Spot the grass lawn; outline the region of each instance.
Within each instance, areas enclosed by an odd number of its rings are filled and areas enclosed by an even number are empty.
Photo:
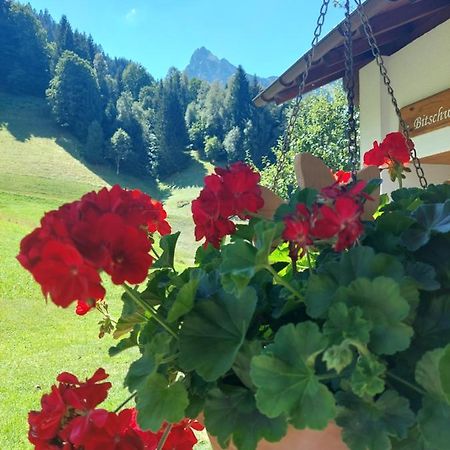
[[[43,212],[56,208],[62,203],[76,199],[85,192],[119,182],[122,186],[139,188],[164,201],[173,229],[182,231],[179,263],[184,264],[190,262],[196,247],[193,238],[193,229],[190,213],[190,202],[198,193],[203,177],[212,167],[195,159],[187,170],[158,185],[150,180],[138,180],[131,177],[117,177],[113,171],[103,167],[86,167],[79,159],[79,143],[68,134],[61,131],[50,119],[44,102],[33,98],[19,98],[0,93],[0,340],[0,449],[19,450],[32,448],[27,440],[27,411],[39,408],[39,401],[61,371],[70,371],[82,377],[90,376],[97,367],[104,367],[109,374],[113,385],[105,407],[115,408],[129,394],[121,387],[126,368],[136,355],[132,350],[112,358],[108,358],[107,349],[114,343],[110,335],[98,340],[98,321],[101,317],[95,312],[83,317],[76,316],[72,309],[63,310],[50,303],[46,305],[38,286],[15,259],[21,238],[39,224]],[[113,314],[120,311],[120,289],[107,284],[107,297]],[[204,439],[196,447],[203,450],[209,449],[209,444]]]

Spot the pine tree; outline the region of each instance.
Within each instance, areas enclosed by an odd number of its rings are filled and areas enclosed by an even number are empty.
[[[226,113],[225,113],[228,120],[228,129],[237,126],[242,130],[244,128],[247,121],[250,117],[251,98],[249,85],[245,71],[243,70],[242,66],[239,66],[235,74],[230,80],[229,84],[227,87],[227,91],[225,103]]]
[[[157,168],[157,174],[162,178],[168,175],[179,171],[186,167],[190,159],[185,152],[187,146],[189,141],[184,116],[184,111],[181,104],[180,95],[177,89],[179,86],[174,79],[169,77],[164,82],[160,84],[158,96],[159,102],[159,106],[156,112],[156,120],[155,131],[158,141]]]
[[[67,17],[63,14],[59,23],[58,28],[57,39],[56,37],[57,55],[60,56],[65,51],[74,51],[74,38],[72,29]]]
[[[0,7],[0,86],[11,93],[26,94],[43,96],[50,78],[49,68],[50,60],[50,54],[45,31],[29,5],[24,6],[14,2],[1,2]]]

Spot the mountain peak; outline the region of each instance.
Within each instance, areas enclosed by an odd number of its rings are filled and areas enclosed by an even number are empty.
[[[188,65],[185,70],[186,75],[190,78],[196,78],[207,81],[211,83],[216,81],[224,85],[226,84],[229,79],[236,72],[237,67],[224,58],[220,59],[204,46],[202,46],[194,51],[191,57]],[[276,77],[264,78],[257,77],[260,84],[264,87],[271,83]]]

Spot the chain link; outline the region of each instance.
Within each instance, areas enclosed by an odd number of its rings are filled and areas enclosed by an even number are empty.
[[[293,135],[296,121],[298,117],[305,87],[307,78],[312,64],[315,48],[319,40],[325,20],[329,5],[330,0],[323,0],[320,10],[319,16],[317,20],[313,39],[311,43],[311,48],[306,57],[306,65],[305,69],[301,75],[299,83],[299,90],[297,95],[286,127],[282,137],[282,149],[275,168],[276,172],[272,184],[272,190],[276,190],[278,181],[281,174],[282,168],[286,165],[288,152],[288,148],[290,143],[290,139]]]
[[[426,188],[428,184],[413,142],[410,137],[409,128],[402,116],[391,83],[381,52],[379,48],[372,28],[368,18],[362,6],[361,0],[354,0],[357,6],[357,10],[363,26],[364,32],[368,40],[373,56],[374,56],[384,83],[386,87],[397,116],[399,120],[400,126],[409,147],[412,160],[419,181],[422,188]]]
[[[348,109],[348,123],[347,132],[349,159],[353,180],[356,180],[356,174],[360,165],[359,149],[357,143],[357,135],[355,115],[355,103],[354,98],[355,84],[353,58],[353,40],[350,17],[350,0],[345,0],[345,19],[343,24],[345,63],[344,85],[346,90]]]

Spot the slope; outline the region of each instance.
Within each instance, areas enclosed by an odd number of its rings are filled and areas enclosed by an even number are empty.
[[[94,313],[78,318],[71,309],[63,310],[50,303],[46,305],[39,289],[28,273],[23,270],[15,259],[21,238],[39,224],[39,219],[45,211],[58,207],[61,203],[74,200],[87,191],[116,183],[129,187],[139,188],[165,201],[173,228],[182,230],[183,238],[181,245],[185,262],[191,259],[195,248],[189,211],[190,200],[197,195],[203,176],[210,168],[195,160],[187,170],[163,184],[157,184],[150,180],[138,180],[131,177],[118,177],[108,168],[86,166],[79,158],[80,144],[73,137],[56,126],[50,118],[44,101],[36,98],[16,97],[0,93],[0,323],[0,379],[4,380],[0,387],[0,434],[0,449],[21,450],[31,448],[27,441],[27,411],[39,408],[39,399],[55,380],[57,374],[64,370],[76,373],[83,378],[91,375],[96,367],[104,367],[111,376],[113,387],[107,406],[113,408],[129,395],[121,386],[126,368],[136,355],[124,353],[112,359],[108,357],[107,350],[114,342],[108,335],[101,340],[97,339],[99,315]],[[120,312],[120,290],[107,284],[107,297],[114,317]]]

